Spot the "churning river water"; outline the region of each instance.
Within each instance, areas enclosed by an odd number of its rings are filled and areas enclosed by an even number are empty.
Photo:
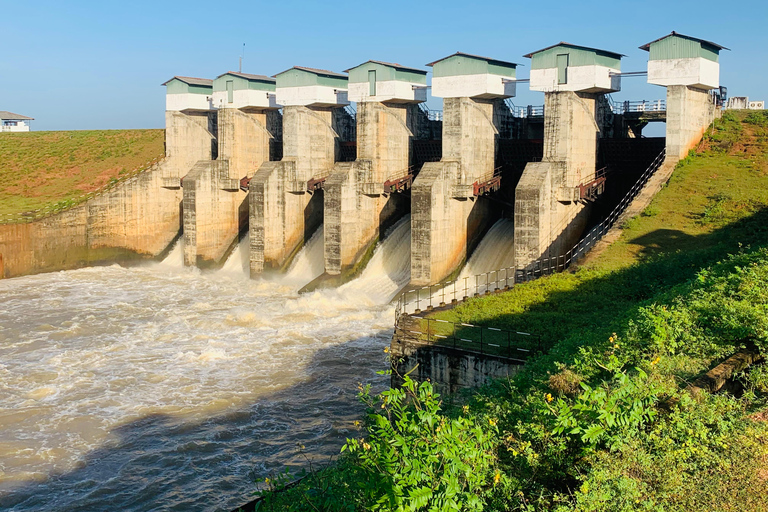
[[[12,511],[69,511],[230,510],[252,499],[256,481],[287,466],[307,466],[307,457],[320,465],[336,455],[346,438],[359,434],[351,425],[363,413],[355,395],[360,381],[383,390],[389,379],[376,373],[386,367],[383,350],[391,338],[394,315],[390,301],[409,280],[410,223],[407,217],[397,224],[379,247],[361,277],[339,288],[298,295],[297,290],[322,272],[322,231],[314,235],[286,275],[273,279],[250,280],[247,276],[247,243],[242,244],[219,272],[206,272],[182,267],[180,246],[163,262],[128,268],[114,265],[0,280],[0,509]]]

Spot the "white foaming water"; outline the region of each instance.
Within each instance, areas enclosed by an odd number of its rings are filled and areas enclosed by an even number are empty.
[[[370,305],[390,302],[395,296],[410,280],[411,230],[410,215],[406,215],[395,224],[388,232],[385,238],[374,253],[370,261],[358,279],[352,281],[340,287],[337,291],[351,301],[355,297],[365,297]]]
[[[477,247],[457,279],[462,280],[466,277],[470,278],[477,275],[514,266],[514,222],[509,219],[500,219],[490,228]]]
[[[165,267],[181,268],[185,265],[183,264],[184,252],[184,242],[183,237],[179,237],[179,238],[174,244],[171,250],[168,254],[162,261],[160,264]]]
[[[225,263],[220,270],[221,272],[229,274],[250,276],[250,253],[249,255],[250,248],[249,235],[245,233],[240,240],[237,246],[232,252]]]
[[[509,219],[499,219],[489,230],[483,238],[462,270],[456,280],[444,286],[436,285],[431,290],[432,303],[436,305],[440,302],[449,302],[454,298],[460,299],[466,295],[471,296],[475,293],[484,293],[487,287],[484,274],[514,266],[514,222]],[[414,299],[415,295],[409,297],[413,302],[403,307],[406,312],[413,313],[418,305],[422,306],[428,303],[429,290],[423,290],[420,294],[420,300],[425,302],[417,304]],[[489,280],[496,280],[498,275],[487,276]],[[502,279],[507,274],[501,273]]]
[[[348,429],[361,411],[354,394],[359,381],[387,385],[375,372],[385,366],[382,350],[391,337],[392,313],[389,301],[409,279],[410,223],[408,217],[399,222],[380,245],[360,278],[339,288],[295,297],[295,287],[272,281],[243,279],[243,255],[232,255],[224,271],[207,272],[181,267],[182,246],[179,242],[163,262],[143,267],[124,268],[116,265],[0,280],[0,509],[16,511],[49,510],[103,510],[105,503],[118,510],[230,510],[250,499],[254,479],[301,459],[293,454],[297,442],[318,456],[336,455],[345,438],[356,434]],[[291,278],[310,279],[321,259],[322,233],[315,233],[291,270]]]
[[[324,232],[323,225],[321,225],[310,238],[298,254],[285,275],[280,281],[301,288],[319,276],[324,272]]]

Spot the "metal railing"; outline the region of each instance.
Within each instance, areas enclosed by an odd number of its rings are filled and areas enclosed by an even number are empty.
[[[412,343],[430,345],[438,344],[442,347],[469,352],[495,356],[521,363],[525,362],[530,356],[543,350],[541,337],[530,333],[507,330],[464,323],[458,323],[440,319],[416,316],[409,316],[409,325],[401,327],[397,337],[398,342]]]
[[[652,100],[628,101],[618,102],[609,97],[609,103],[613,114],[637,113],[648,112],[666,112],[666,100],[662,99]]]
[[[422,111],[429,121],[443,121],[443,110],[432,110],[427,107],[425,103],[419,103],[419,107],[421,111]]]
[[[665,159],[665,150],[662,150],[610,213],[599,223],[590,229],[588,233],[568,251],[558,256],[541,258],[524,266],[509,267],[449,282],[440,283],[406,291],[399,296],[395,311],[395,324],[397,328],[404,314],[418,314],[422,311],[457,303],[469,298],[509,289],[515,285],[536,279],[542,276],[563,271],[595,245],[610,229],[652,176],[661,166]],[[552,232],[558,233],[570,220],[565,218]]]
[[[522,107],[516,106],[510,99],[506,99],[505,103],[514,117],[519,118],[542,117],[544,116],[544,105],[530,105]]]

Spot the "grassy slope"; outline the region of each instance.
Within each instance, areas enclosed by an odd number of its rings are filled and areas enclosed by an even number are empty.
[[[140,167],[164,153],[164,131],[159,129],[149,130],[118,130],[5,133],[0,135],[0,214],[25,212],[77,197],[100,188],[109,182]]]
[[[682,163],[665,189],[660,192],[643,214],[627,223],[620,239],[588,266],[573,273],[564,273],[518,286],[511,292],[483,298],[472,299],[452,310],[436,313],[432,316],[448,320],[506,328],[539,334],[550,343],[555,343],[576,329],[606,328],[611,321],[634,309],[637,302],[691,278],[697,271],[745,245],[765,242],[768,232],[768,142],[765,135],[766,129],[739,122],[746,116],[743,112],[735,121],[724,120],[704,142],[699,155]],[[741,138],[747,139],[750,144],[745,146]]]
[[[507,293],[471,300],[453,310],[434,314],[443,318],[542,333],[553,345],[549,353],[531,362],[514,380],[499,383],[453,399],[445,412],[451,417],[469,413],[479,427],[498,423],[497,483],[487,490],[485,510],[629,511],[768,510],[768,411],[768,370],[757,366],[746,376],[747,392],[741,399],[725,394],[692,397],[684,391],[686,384],[742,345],[743,338],[755,338],[763,352],[768,348],[768,250],[768,210],[768,115],[753,124],[741,123],[747,113],[729,114],[704,141],[697,156],[682,163],[669,184],[642,215],[626,224],[622,238],[585,268],[521,285]],[[325,504],[338,499],[350,510],[362,510],[371,504],[359,499],[354,482],[361,463],[354,456],[287,493],[279,493],[279,504],[264,510],[305,510],[303,500],[311,501],[317,510],[336,510]],[[579,391],[578,381],[619,402],[594,412],[574,410],[582,427],[598,421],[598,413],[625,414],[641,399],[656,413],[654,420],[638,427],[630,421],[613,425],[592,445],[577,434],[557,433],[555,428],[564,411],[582,401],[591,408],[602,400]],[[377,477],[385,493],[389,477],[383,471]],[[396,461],[406,460],[413,456],[403,452]]]

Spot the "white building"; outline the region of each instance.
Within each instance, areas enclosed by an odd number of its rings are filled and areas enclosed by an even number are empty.
[[[33,118],[13,113],[6,111],[0,111],[0,131],[5,132],[30,132],[30,121],[35,119]]]
[[[648,70],[648,83],[662,86],[683,85],[704,90],[719,88],[719,54],[721,50],[729,49],[713,42],[673,32],[668,35],[641,46],[641,49],[649,52]]]
[[[620,61],[624,55],[604,50],[561,42],[555,45],[528,54],[523,57],[532,59],[530,77],[530,91],[551,92],[572,91],[590,93],[605,93],[616,92],[620,90]]]
[[[213,106],[213,80],[209,79],[179,76],[175,76],[161,85],[167,87],[166,94],[166,111],[205,111],[212,110]]]

